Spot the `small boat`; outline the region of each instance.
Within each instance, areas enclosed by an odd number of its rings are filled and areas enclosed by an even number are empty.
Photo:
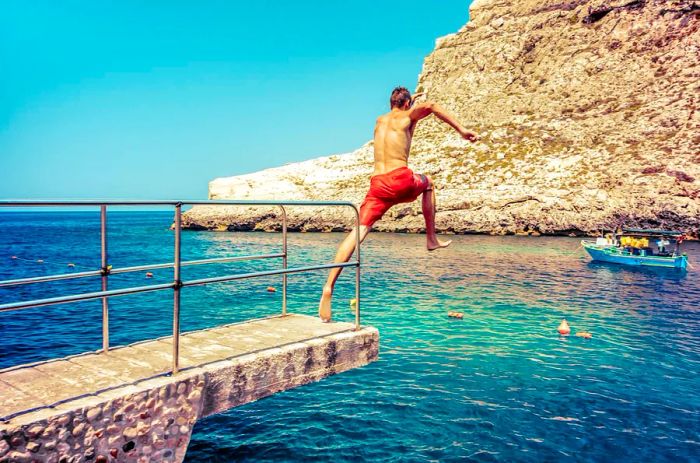
[[[598,261],[633,266],[645,266],[671,268],[685,270],[688,264],[687,254],[680,252],[680,245],[686,237],[684,233],[677,231],[646,229],[623,229],[621,233],[598,238],[594,241],[588,240],[582,240],[581,244],[590,255],[594,261]],[[672,245],[674,250],[669,251]]]

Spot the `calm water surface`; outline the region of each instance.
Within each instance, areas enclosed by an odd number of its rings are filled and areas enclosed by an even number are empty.
[[[187,462],[284,461],[700,461],[700,245],[690,242],[686,248],[696,272],[641,270],[590,263],[576,239],[467,236],[456,236],[450,248],[430,254],[424,250],[424,236],[373,234],[363,247],[363,323],[378,327],[382,339],[379,362],[207,418],[195,425]],[[97,213],[0,213],[0,279],[99,268],[99,217]],[[101,303],[83,302],[0,314],[0,367],[94,350],[101,346]],[[280,287],[280,277],[183,290],[183,330],[192,330],[279,312],[282,294],[265,292],[266,286]],[[168,213],[115,213],[110,216],[110,260],[114,267],[171,261],[173,240]],[[111,299],[111,340],[116,345],[168,334],[171,326],[171,293],[164,292]],[[275,252],[280,246],[277,234],[184,232],[183,259]],[[290,266],[331,261],[340,234],[291,234]],[[78,289],[100,290],[98,278],[0,289],[0,303],[69,293]],[[290,311],[314,314],[324,273],[290,276]],[[184,278],[274,268],[274,261],[185,268]],[[341,278],[335,300],[336,318],[350,320],[349,300],[354,296],[354,277],[348,272]],[[158,269],[150,281],[143,274],[111,276],[111,288],[170,281],[172,272]],[[594,338],[559,337],[555,329],[562,318],[569,320],[573,331],[589,330]],[[464,320],[447,319],[449,309],[465,312]]]

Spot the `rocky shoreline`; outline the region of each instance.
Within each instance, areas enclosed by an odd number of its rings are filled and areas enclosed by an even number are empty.
[[[502,2],[493,0],[476,0],[470,8],[471,20],[458,32],[436,40],[436,48],[425,60],[417,89],[447,108],[481,135],[481,141],[472,145],[462,140],[446,126],[429,117],[416,131],[409,163],[414,170],[431,175],[436,182],[438,203],[437,226],[441,233],[593,235],[622,226],[679,229],[695,237],[700,229],[700,113],[697,109],[700,75],[700,11],[693,1],[605,1],[595,0]],[[372,142],[351,153],[329,156],[239,176],[216,179],[209,184],[209,199],[345,200],[360,204],[368,186],[372,159]],[[276,209],[197,206],[183,215],[185,229],[273,231],[280,227]],[[289,208],[289,230],[315,232],[348,230],[353,224],[353,213],[336,209]],[[424,229],[419,202],[393,207],[374,228],[380,231],[417,233]]]

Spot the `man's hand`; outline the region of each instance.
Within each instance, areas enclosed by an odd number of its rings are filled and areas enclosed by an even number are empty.
[[[469,131],[465,129],[463,129],[459,131],[460,135],[466,140],[472,142],[472,143],[477,141],[478,140],[478,136],[476,133]]]
[[[412,95],[411,102],[410,106],[412,107],[415,103],[416,105],[416,100],[417,100],[425,95],[425,92],[419,92]]]

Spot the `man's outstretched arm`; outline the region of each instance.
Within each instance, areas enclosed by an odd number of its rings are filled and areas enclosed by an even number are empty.
[[[446,110],[436,103],[432,102],[425,102],[413,106],[410,111],[410,116],[413,121],[416,122],[432,114],[455,129],[463,138],[474,143],[478,138],[477,134],[466,129],[449,113]]]

